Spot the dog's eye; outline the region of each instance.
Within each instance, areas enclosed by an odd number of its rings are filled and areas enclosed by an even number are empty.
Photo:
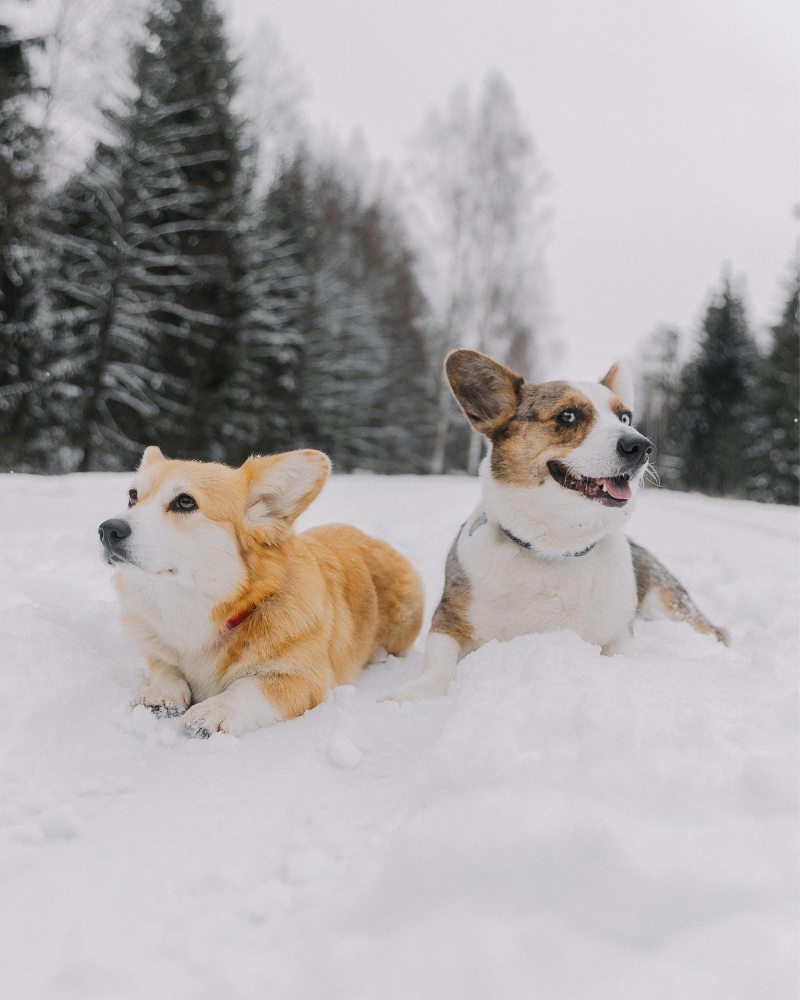
[[[194,510],[198,508],[198,505],[194,498],[188,494],[183,493],[177,496],[171,503],[169,507],[170,510],[180,512],[185,512]]]
[[[557,415],[557,421],[563,425],[572,425],[577,421],[578,415],[574,409],[566,409]]]
[[[131,489],[128,494],[129,498],[128,503],[128,507],[134,506],[138,499],[138,494],[136,489]]]
[[[627,412],[620,414],[620,421],[625,425],[631,425],[631,414]]]

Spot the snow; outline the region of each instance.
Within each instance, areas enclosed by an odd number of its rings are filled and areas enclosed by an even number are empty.
[[[342,687],[302,718],[243,736],[187,741],[180,720],[159,720],[129,703],[142,663],[120,632],[110,571],[99,559],[95,526],[124,507],[127,476],[88,474],[55,478],[0,476],[0,626],[3,655],[0,696],[0,982],[14,999],[363,1000],[530,998],[769,1000],[796,998],[798,510],[654,491],[643,494],[630,534],[666,562],[713,621],[733,633],[730,650],[674,622],[637,624],[635,658],[608,658],[567,632],[489,644],[465,660],[447,697],[421,705],[377,703],[376,698],[419,672],[420,654],[371,666],[357,687]],[[333,478],[302,524],[348,521],[397,545],[424,575],[429,615],[439,596],[446,552],[457,527],[476,503],[478,482],[465,478],[345,476]]]

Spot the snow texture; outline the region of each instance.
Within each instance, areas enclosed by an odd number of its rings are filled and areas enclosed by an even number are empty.
[[[301,718],[237,738],[186,739],[180,719],[157,719],[144,709],[128,707],[143,665],[120,631],[110,570],[99,561],[96,525],[125,506],[126,475],[86,474],[57,478],[0,476],[0,623],[3,657],[0,685],[0,975],[5,997],[44,1000],[155,998],[159,1000],[412,1000],[568,1000],[759,1000],[796,998],[798,513],[793,509],[655,491],[643,495],[630,534],[666,562],[713,621],[733,633],[730,650],[676,622],[638,624],[635,658],[609,658],[568,632],[488,644],[465,660],[447,697],[423,704],[377,703],[376,698],[419,673],[420,653],[370,666],[357,687],[341,687]],[[429,615],[438,598],[447,546],[477,499],[477,482],[466,478],[334,476],[302,525],[342,519],[386,539],[410,557],[424,577]]]

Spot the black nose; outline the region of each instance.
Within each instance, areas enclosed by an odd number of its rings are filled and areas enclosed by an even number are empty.
[[[651,441],[637,432],[621,435],[617,443],[617,452],[625,461],[637,468],[645,462],[656,448]]]
[[[108,550],[118,550],[122,548],[124,540],[131,534],[131,526],[127,521],[120,519],[110,519],[105,521],[100,525],[98,531],[101,542]]]

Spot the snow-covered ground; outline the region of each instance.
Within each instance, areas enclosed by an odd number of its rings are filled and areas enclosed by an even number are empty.
[[[125,506],[126,476],[92,475],[49,478],[0,476],[0,993],[14,1000],[157,998],[161,1000],[568,1000],[781,1000],[796,997],[798,556],[798,510],[650,491],[642,497],[630,530],[675,572],[710,617],[733,633],[731,650],[676,623],[638,624],[636,657],[606,659],[571,633],[555,633],[490,644],[466,659],[447,697],[422,705],[376,703],[376,697],[419,672],[420,655],[370,668],[357,688],[342,688],[302,718],[245,736],[188,742],[178,720],[156,721],[146,710],[127,707],[142,665],[118,627],[110,570],[99,561],[96,525]],[[424,575],[429,614],[439,597],[446,549],[477,497],[477,482],[463,478],[334,477],[302,522],[348,521],[397,545]]]

